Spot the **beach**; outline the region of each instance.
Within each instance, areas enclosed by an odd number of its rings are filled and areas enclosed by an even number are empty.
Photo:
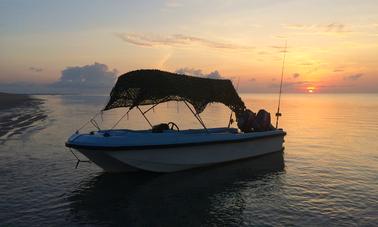
[[[0,92],[0,110],[7,109],[15,107],[23,106],[24,105],[29,105],[31,104],[36,100],[29,95],[23,94],[18,94],[4,93]]]
[[[27,132],[26,131],[39,126],[39,121],[45,120],[47,116],[41,108],[41,104],[44,103],[42,99],[32,97],[32,96],[24,94],[20,94],[0,93],[0,144],[4,143],[8,139],[17,135],[21,135]]]

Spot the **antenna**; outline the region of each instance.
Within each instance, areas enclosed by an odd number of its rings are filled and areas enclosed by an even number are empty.
[[[286,39],[285,44],[284,53],[282,67],[281,76],[280,85],[279,94],[278,105],[276,115],[276,128],[275,126],[276,130],[278,127],[279,117],[283,115],[280,112],[280,106],[281,100],[282,88],[283,80],[284,70],[286,54],[287,45],[287,41]]]

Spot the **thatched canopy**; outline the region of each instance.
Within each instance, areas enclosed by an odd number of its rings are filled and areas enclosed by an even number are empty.
[[[132,108],[136,106],[145,105],[151,105],[169,101],[185,101],[191,103],[195,109],[197,113],[201,113],[209,103],[216,102],[222,103],[229,107],[234,112],[239,113],[245,109],[245,105],[237,93],[230,80],[202,78],[178,74],[157,70],[139,70],[129,72],[120,76],[117,81],[111,92],[109,101],[103,110],[107,110],[120,107],[128,107]]]

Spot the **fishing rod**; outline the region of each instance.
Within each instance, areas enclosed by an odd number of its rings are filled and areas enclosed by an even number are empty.
[[[281,76],[280,85],[279,94],[278,105],[276,115],[276,124],[275,128],[277,129],[278,127],[279,117],[283,116],[282,115],[280,112],[281,97],[282,91],[283,78],[284,74],[284,70],[286,54],[287,45],[287,41],[286,39],[285,44],[284,53],[282,67]]]

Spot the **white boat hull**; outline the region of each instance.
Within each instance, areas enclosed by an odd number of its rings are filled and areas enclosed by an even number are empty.
[[[156,172],[173,172],[223,163],[255,157],[283,150],[283,145],[285,133],[281,133],[273,136],[259,136],[255,138],[236,141],[218,141],[214,143],[204,144],[187,144],[179,146],[154,147],[143,149],[116,149],[112,150],[106,149],[95,149],[75,148],[88,158],[107,172],[129,172],[141,170]]]

